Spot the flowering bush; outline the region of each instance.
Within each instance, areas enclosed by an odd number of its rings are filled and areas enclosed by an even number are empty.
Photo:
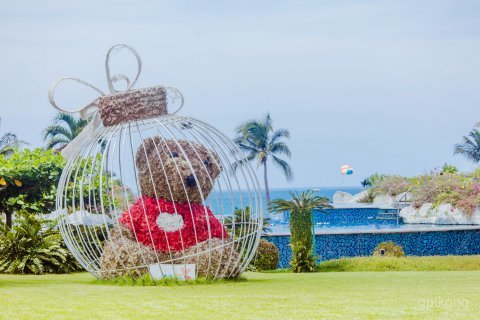
[[[443,203],[450,203],[454,207],[458,208],[470,215],[480,203],[480,185],[474,177],[457,174],[443,174],[445,175],[425,176],[420,177],[418,184],[412,193],[413,197],[413,205],[418,208],[419,207],[426,203],[432,203],[437,206]]]
[[[374,197],[378,195],[387,195],[394,196],[410,190],[412,197],[413,206],[417,208],[421,207],[424,203],[431,203],[436,207],[442,204],[452,204],[453,207],[461,209],[465,214],[472,214],[476,208],[480,206],[480,168],[471,173],[465,174],[457,173],[457,169],[452,166],[445,165],[441,172],[435,172],[410,178],[398,176],[390,176],[378,175],[382,179],[376,179],[368,191],[368,194],[359,202],[373,202]]]
[[[386,176],[373,185],[371,190],[372,190],[373,195],[386,195],[395,196],[401,193],[408,191],[412,184],[407,178],[399,176]]]
[[[143,196],[132,205],[129,210],[123,212],[119,220],[122,224],[133,232],[141,243],[148,246],[153,247],[163,252],[176,251],[182,251],[209,239],[209,233],[214,238],[224,239],[228,238],[228,233],[224,227],[212,213],[209,208],[200,204],[188,203],[180,203]],[[169,213],[173,214],[177,213],[183,218],[183,225],[179,230],[167,232],[161,229],[157,224],[156,220],[160,213]]]

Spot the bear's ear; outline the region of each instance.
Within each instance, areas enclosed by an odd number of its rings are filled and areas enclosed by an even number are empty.
[[[193,155],[196,158],[200,157],[200,162],[202,162],[204,167],[207,169],[212,179],[216,179],[222,170],[221,162],[219,157],[217,153],[209,149],[204,145],[196,143],[195,147],[197,155]]]
[[[209,166],[208,167],[213,178],[215,178],[215,179],[219,176],[223,169],[221,163],[221,161],[219,155],[215,152],[211,150],[206,149],[207,153],[207,161],[209,162]]]
[[[159,154],[160,156],[168,150],[172,141],[167,139],[165,139],[159,136],[155,136],[153,137],[145,138],[137,151],[137,156],[141,156],[143,151],[143,154],[147,153],[150,156],[154,156],[154,154],[157,158]]]

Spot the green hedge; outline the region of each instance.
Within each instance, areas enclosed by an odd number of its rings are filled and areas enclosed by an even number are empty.
[[[418,257],[414,256],[406,257],[364,257],[346,258],[324,261],[317,266],[316,270],[322,272],[356,272],[411,271],[473,271],[480,270],[480,255],[472,256],[438,256]]]
[[[386,241],[388,242],[383,242],[377,245],[373,252],[373,256],[395,257],[404,257],[405,255],[403,248],[399,245],[396,244],[392,241]]]
[[[272,270],[276,270],[278,265],[279,257],[279,250],[276,245],[263,239],[260,239],[259,245],[258,245],[253,265],[255,269],[261,271]]]

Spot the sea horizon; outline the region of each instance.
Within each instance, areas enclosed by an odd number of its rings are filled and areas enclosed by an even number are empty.
[[[328,198],[331,203],[334,193],[338,191],[347,192],[351,194],[355,194],[360,192],[365,189],[360,186],[342,186],[340,187],[313,187],[281,188],[270,188],[269,191],[271,200],[278,199],[284,199],[286,200],[291,198],[290,192],[301,192],[309,190],[313,190],[320,196]],[[248,199],[247,190],[241,190],[239,191],[232,191],[232,197],[225,197],[225,193],[221,196],[214,196],[209,205],[214,212],[223,212],[224,215],[229,215],[233,212],[235,207],[242,207],[242,201],[246,201]],[[268,212],[265,192],[262,188],[260,190],[264,212]]]

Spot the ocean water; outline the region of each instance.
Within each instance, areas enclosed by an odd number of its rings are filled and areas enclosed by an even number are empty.
[[[333,200],[333,196],[335,192],[340,191],[347,192],[351,194],[355,194],[360,192],[364,189],[361,187],[322,187],[318,188],[308,188],[286,189],[274,189],[270,190],[270,196],[271,200],[276,199],[290,199],[291,197],[288,191],[298,192],[302,192],[313,189],[316,190],[316,194],[327,198],[331,201]]]
[[[242,207],[247,206],[255,207],[255,197],[251,194],[249,195],[247,191],[242,191],[232,192],[232,194],[225,192],[220,193],[213,191],[207,202],[214,213],[223,213],[224,216],[233,213],[235,207]],[[320,187],[316,188],[290,188],[292,189],[284,188],[280,189],[278,188],[270,189],[270,199],[291,199],[291,196],[289,192],[302,192],[314,189],[317,195],[325,197],[332,201],[334,193],[338,191],[349,192],[347,193],[355,194],[360,192],[364,189],[361,187]],[[267,211],[267,207],[266,202],[265,193],[262,189],[261,193],[262,195],[262,201],[265,214]]]

